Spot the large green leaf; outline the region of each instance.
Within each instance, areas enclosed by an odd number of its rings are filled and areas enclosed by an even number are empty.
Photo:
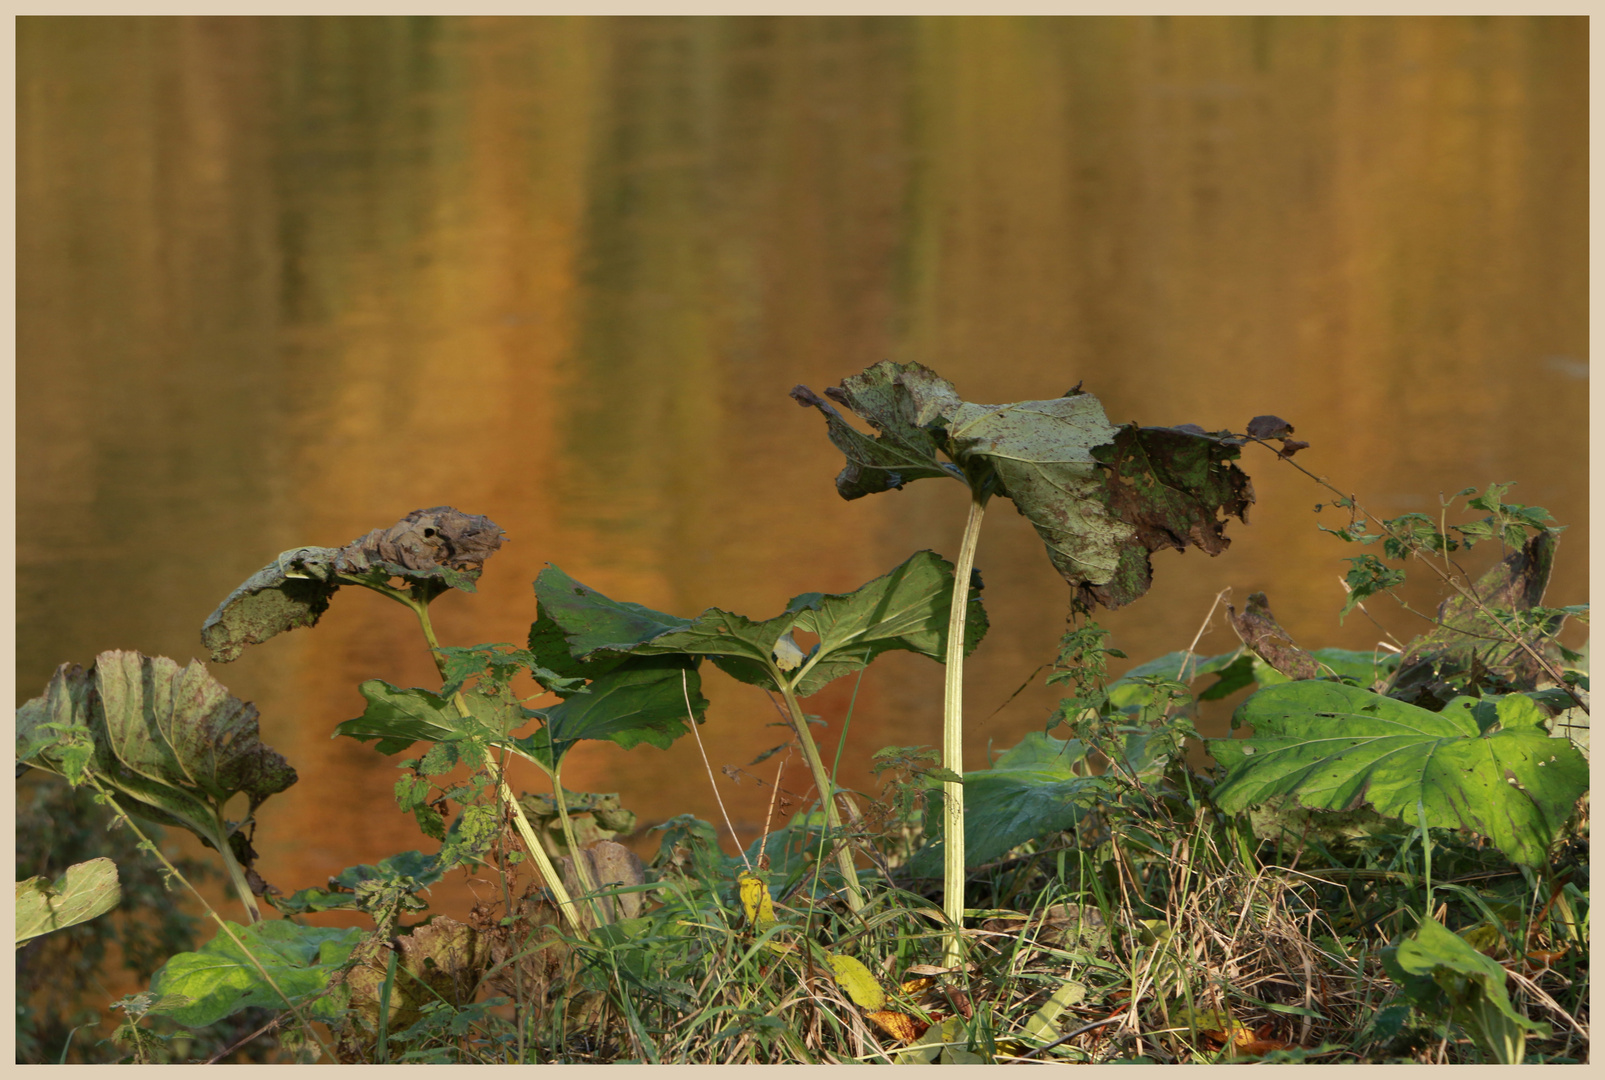
[[[19,947],[32,939],[53,931],[88,921],[115,908],[122,899],[116,864],[110,858],[97,858],[69,866],[61,878],[52,884],[37,876],[16,883],[16,942]]]
[[[248,817],[264,799],[293,785],[297,775],[284,758],[260,742],[256,707],[229,695],[197,661],[183,668],[166,657],[147,657],[135,652],[102,652],[88,672],[75,665],[61,665],[46,692],[17,709],[18,759],[81,783],[83,769],[108,788],[125,808],[138,809],[164,823],[184,826],[218,848],[227,842],[222,820],[223,806],[240,792],[249,796]]]
[[[173,955],[152,979],[152,993],[188,998],[187,1004],[159,1010],[187,1027],[207,1027],[250,1006],[259,1006],[282,1012],[286,1004],[228,934],[221,931],[198,951]],[[275,986],[295,1004],[304,1004],[315,1019],[331,1020],[342,1010],[332,996],[319,997],[365,935],[361,927],[335,928],[298,925],[283,919],[242,926],[228,924],[272,979]]]
[[[316,624],[343,581],[381,587],[392,577],[434,592],[454,588],[472,592],[484,562],[501,547],[504,537],[498,525],[483,516],[466,514],[447,505],[413,511],[391,526],[373,530],[342,548],[302,547],[286,551],[231,592],[202,625],[202,639],[216,663],[235,660],[246,645],[260,643],[288,630]]]
[[[795,689],[799,696],[810,696],[833,680],[866,667],[877,655],[890,650],[907,650],[941,662],[945,657],[953,582],[953,565],[931,551],[919,551],[889,573],[848,594],[799,596],[787,608],[799,612],[795,628],[819,636],[817,660],[802,667],[804,674]],[[971,587],[966,617],[964,653],[972,652],[986,632],[988,621],[977,590]]]
[[[620,603],[573,580],[556,567],[545,568],[535,583],[542,618],[564,634],[571,655],[589,663],[613,655],[707,657],[733,677],[757,685],[777,689],[777,677],[794,680],[796,693],[807,697],[834,679],[861,669],[886,650],[900,649],[939,659],[945,655],[953,566],[931,551],[921,551],[881,577],[848,594],[805,593],[793,598],[781,614],[760,622],[712,607],[694,620],[681,619],[633,604]],[[966,623],[966,652],[972,651],[987,629],[986,615],[973,588]],[[816,634],[821,639],[812,654],[797,656],[789,634],[797,630]],[[531,635],[532,648],[551,641],[552,630],[538,621]],[[550,665],[556,658],[535,650]],[[777,656],[777,650],[788,650],[788,657]]]
[[[1588,785],[1587,763],[1568,741],[1549,739],[1542,710],[1522,694],[1481,700],[1458,697],[1436,713],[1356,687],[1328,681],[1298,681],[1267,687],[1252,695],[1234,714],[1234,725],[1252,725],[1256,734],[1250,739],[1210,740],[1207,748],[1226,772],[1213,797],[1223,811],[1241,810],[1280,795],[1293,795],[1307,808],[1345,810],[1368,804],[1383,814],[1414,824],[1420,807],[1429,826],[1468,829],[1483,835],[1514,861],[1537,866]]]
[[[529,740],[522,741],[526,751],[545,755],[547,746],[555,747],[555,756],[560,759],[574,743],[582,739],[609,740],[627,750],[643,742],[664,749],[689,730],[686,723],[688,708],[701,723],[709,703],[700,693],[700,676],[692,659],[671,656],[633,658],[594,679],[587,693],[574,695],[554,706],[536,711],[547,726]]]
[[[1075,768],[1086,757],[1086,747],[1078,740],[1060,740],[1034,730],[997,760],[991,769],[964,773],[965,853],[967,868],[1001,857],[1018,844],[1072,827],[1086,813],[1092,799],[1107,786],[1101,777],[1079,774]],[[943,845],[938,841],[921,850],[911,862],[910,869],[917,877],[936,877],[942,873]],[[928,811],[927,835],[940,835],[935,798]],[[941,789],[933,787],[933,796]]]
[[[1221,514],[1242,516],[1254,498],[1247,477],[1229,462],[1238,456],[1240,439],[1190,426],[1179,428],[1114,427],[1095,396],[1074,391],[1055,399],[993,406],[962,401],[951,384],[923,365],[887,361],[826,390],[826,397],[850,408],[878,431],[873,437],[854,429],[830,403],[801,385],[791,391],[792,398],[823,413],[830,437],[848,461],[835,482],[842,498],[855,499],[929,477],[951,477],[965,482],[978,494],[1004,493],[1036,528],[1053,564],[1083,601],[1117,608],[1144,594],[1151,582],[1150,553],[1158,548],[1196,546],[1213,556],[1227,546]]]

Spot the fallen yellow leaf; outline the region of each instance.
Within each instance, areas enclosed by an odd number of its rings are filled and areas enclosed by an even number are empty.
[[[865,965],[855,958],[841,954],[827,954],[827,960],[834,974],[837,983],[858,1006],[870,1010],[880,1010],[885,1003],[885,993],[878,981]]]

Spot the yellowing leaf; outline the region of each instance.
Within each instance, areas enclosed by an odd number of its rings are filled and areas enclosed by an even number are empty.
[[[870,970],[855,958],[840,954],[827,954],[827,959],[837,983],[858,1006],[870,1010],[879,1010],[885,1003],[885,992]]]
[[[740,896],[748,921],[761,932],[778,922],[774,910],[772,898],[767,886],[758,876],[750,871],[743,871],[738,874]]]
[[[1198,1010],[1182,1008],[1176,1015],[1177,1023],[1188,1027],[1198,1034],[1208,1036],[1223,1042],[1238,1042],[1240,1032],[1252,1039],[1252,1034],[1242,1022],[1234,1018],[1228,1011],[1219,1009],[1202,1009]]]
[[[903,1013],[892,1011],[875,1011],[867,1013],[868,1018],[893,1038],[905,1043],[911,1043],[921,1034],[922,1026],[912,1017]]]

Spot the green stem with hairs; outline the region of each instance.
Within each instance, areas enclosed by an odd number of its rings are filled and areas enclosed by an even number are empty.
[[[834,785],[808,728],[807,722],[791,685],[777,670],[776,682],[786,703],[792,726],[797,735],[820,795],[823,806],[827,828],[837,834],[842,826]],[[834,842],[836,858],[844,880],[847,901],[850,909],[856,913],[864,907],[865,902],[849,845],[838,836]]]

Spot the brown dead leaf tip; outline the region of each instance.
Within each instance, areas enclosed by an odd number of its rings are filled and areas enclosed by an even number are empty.
[[[1283,438],[1292,434],[1295,429],[1290,423],[1279,417],[1272,415],[1259,415],[1250,420],[1247,429],[1247,434],[1252,438],[1265,440]]]
[[[374,530],[343,548],[340,554],[349,558],[360,556],[402,566],[410,570],[428,571],[441,564],[462,570],[479,568],[504,542],[505,536],[500,527],[485,516],[465,514],[449,505],[412,511],[391,527]]]

